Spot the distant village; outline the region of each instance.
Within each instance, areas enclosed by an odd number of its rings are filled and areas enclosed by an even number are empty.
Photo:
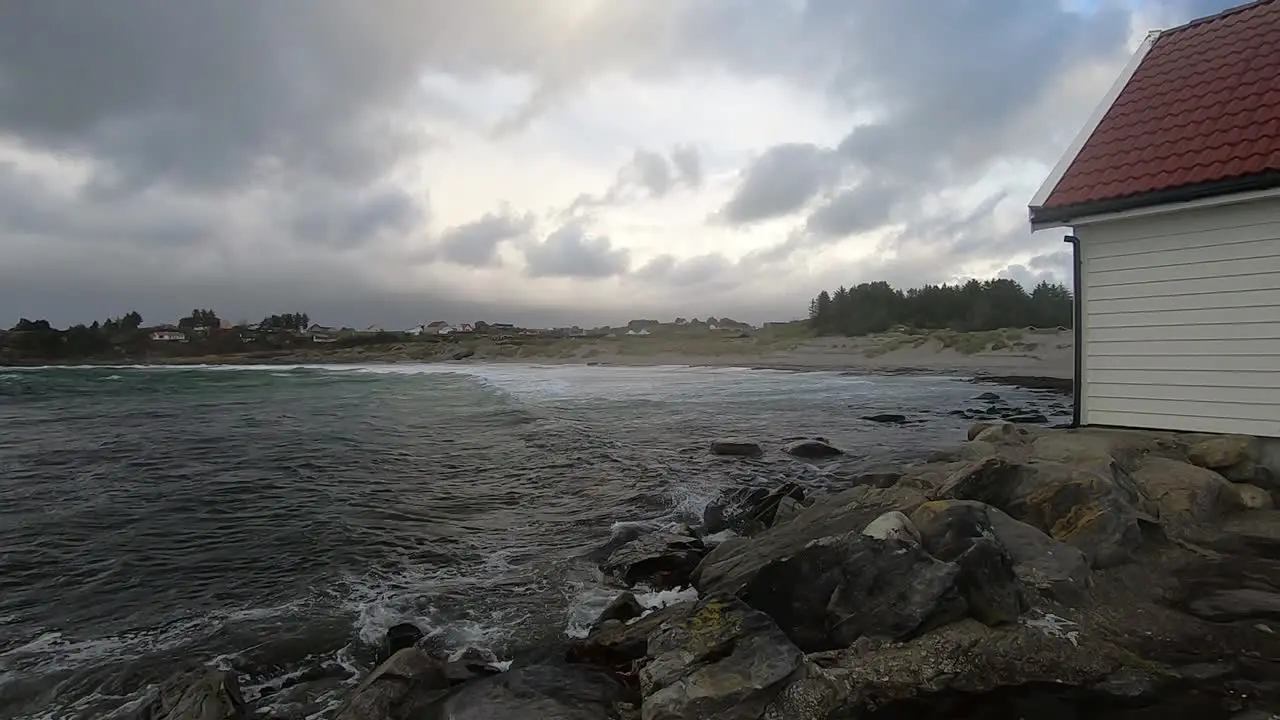
[[[307,339],[316,343],[334,343],[346,339],[372,338],[389,335],[412,337],[449,337],[455,339],[471,336],[501,340],[520,337],[533,338],[613,338],[623,336],[648,336],[673,332],[741,332],[761,329],[753,325],[726,318],[709,317],[705,320],[678,318],[670,322],[643,319],[630,321],[626,326],[529,328],[502,322],[454,322],[435,320],[403,329],[387,329],[376,324],[363,328],[336,327],[313,323],[297,327],[285,327],[269,323],[239,324],[220,319],[217,325],[195,325],[191,326],[163,325],[150,328],[150,339],[157,342],[187,342],[213,334],[236,333],[242,342],[252,342],[282,335]],[[766,323],[765,325],[785,325],[790,323]]]

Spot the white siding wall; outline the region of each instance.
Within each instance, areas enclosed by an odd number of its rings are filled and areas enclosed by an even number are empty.
[[[1081,423],[1086,424],[1245,434],[1280,437],[1280,200],[1271,199],[1075,227],[1081,250],[1084,342]]]

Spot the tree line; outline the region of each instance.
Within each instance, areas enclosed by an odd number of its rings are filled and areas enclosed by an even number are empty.
[[[980,331],[1011,327],[1071,327],[1073,314],[1073,295],[1064,285],[1041,282],[1029,293],[1016,281],[1003,278],[983,281],[971,280],[963,284],[927,285],[902,291],[882,281],[837,288],[834,292],[823,291],[811,301],[808,314],[810,326],[819,334],[861,335],[887,331],[898,326],[922,329],[950,329],[958,331]]]
[[[165,326],[144,327],[144,319],[138,311],[131,311],[121,316],[87,324],[81,323],[62,329],[55,328],[45,319],[21,318],[0,341],[0,353],[25,358],[59,360],[92,358],[116,354],[134,355],[148,351],[151,331]],[[222,320],[213,309],[197,308],[178,321],[177,327],[193,341],[211,350],[229,349],[240,346],[240,331],[222,331]],[[269,315],[259,326],[261,332],[282,331],[301,331],[310,324],[309,315],[305,312]]]

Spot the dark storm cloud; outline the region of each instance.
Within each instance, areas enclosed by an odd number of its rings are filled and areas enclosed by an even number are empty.
[[[790,143],[775,146],[764,152],[742,171],[740,185],[733,196],[719,213],[720,219],[730,224],[744,224],[789,214],[801,208],[823,190],[836,182],[841,174],[840,165],[832,152],[812,144],[804,143]]]
[[[524,247],[527,272],[534,277],[563,277],[592,279],[608,277],[624,273],[629,269],[630,253],[626,248],[615,248],[607,236],[589,235],[583,221],[572,221],[551,232],[544,241],[529,244]]]
[[[497,250],[503,242],[524,236],[533,229],[534,219],[529,215],[516,215],[508,211],[489,213],[474,221],[447,229],[442,233],[439,244],[440,257],[456,264],[474,267],[498,267],[502,262]]]
[[[317,244],[336,249],[347,249],[376,241],[385,233],[403,233],[419,225],[424,215],[423,209],[413,197],[397,189],[389,189],[363,197],[350,198],[331,196],[327,202],[309,202],[294,220],[292,229],[295,238],[306,244]]]
[[[840,238],[847,235],[873,229],[888,221],[895,204],[900,200],[902,191],[900,187],[890,183],[867,181],[856,186],[842,191],[815,209],[806,220],[806,231],[821,239]]]

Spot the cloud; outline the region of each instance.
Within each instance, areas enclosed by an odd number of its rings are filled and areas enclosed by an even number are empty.
[[[550,233],[543,242],[527,244],[524,249],[527,272],[534,277],[560,277],[594,279],[604,278],[625,273],[629,267],[630,253],[626,248],[615,248],[607,236],[589,236],[584,222],[574,221],[565,224]]]
[[[781,216],[797,211],[820,192],[836,182],[841,174],[840,165],[832,152],[812,144],[802,143],[788,143],[773,146],[758,157],[742,172],[739,187],[718,215],[729,224],[744,224]]]
[[[332,323],[419,323],[424,306],[457,313],[500,313],[481,286],[499,282],[511,317],[573,323],[656,311],[787,317],[827,282],[882,279],[907,284],[973,274],[1060,275],[1059,238],[1026,232],[1024,203],[1110,83],[1143,31],[1222,9],[1233,0],[942,3],[865,0],[666,0],[654,4],[561,0],[384,0],[224,0],[180,6],[155,0],[117,0],[110,5],[44,0],[7,7],[0,36],[0,308],[72,322],[137,305],[149,316],[207,305],[253,317],[300,307]]]
[[[475,267],[498,267],[502,262],[497,250],[503,242],[524,236],[534,228],[534,218],[530,215],[517,216],[508,211],[489,213],[474,221],[449,228],[442,233],[439,244],[439,253],[443,259],[461,265]]]

